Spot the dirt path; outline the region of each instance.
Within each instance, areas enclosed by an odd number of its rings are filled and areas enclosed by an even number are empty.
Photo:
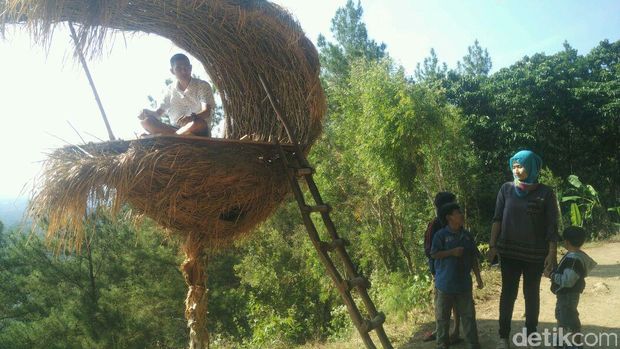
[[[584,250],[599,264],[588,277],[586,289],[580,298],[579,311],[584,333],[614,333],[620,338],[620,243],[605,242],[601,244],[585,246]],[[478,325],[482,348],[487,349],[495,348],[497,337],[498,320],[499,286],[494,286],[497,290],[490,298],[476,303]],[[541,284],[541,307],[539,331],[543,332],[545,328],[552,331],[556,323],[554,311],[555,307],[555,297],[549,290],[550,281],[544,278]],[[512,328],[514,333],[524,326],[524,303],[521,290],[515,305]],[[395,346],[402,349],[417,348],[435,348],[435,342],[423,343],[418,335],[405,344]],[[612,340],[612,346],[589,346],[586,348],[620,348],[620,339],[617,344]],[[488,271],[490,277],[498,277],[499,270]],[[455,346],[455,348],[464,348],[463,343]],[[432,324],[424,324],[427,329]]]

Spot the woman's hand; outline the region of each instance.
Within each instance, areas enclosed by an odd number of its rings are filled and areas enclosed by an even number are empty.
[[[495,247],[490,247],[488,251],[487,252],[487,259],[491,265],[497,256],[497,248]]]
[[[557,243],[555,242],[549,242],[549,250],[548,254],[545,259],[544,264],[544,272],[551,272],[557,265]]]
[[[544,264],[544,273],[550,273],[557,265],[557,257],[555,251],[549,253],[545,259]]]

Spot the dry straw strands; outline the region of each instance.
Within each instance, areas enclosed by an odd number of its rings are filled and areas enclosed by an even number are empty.
[[[203,246],[214,248],[225,246],[247,233],[258,223],[267,218],[288,193],[287,179],[275,149],[271,145],[251,142],[235,142],[194,137],[190,138],[169,136],[129,141],[121,141],[58,149],[49,156],[38,185],[41,189],[34,197],[31,207],[31,214],[36,217],[46,217],[50,234],[69,234],[61,237],[71,248],[79,246],[84,236],[84,218],[86,213],[100,206],[112,207],[116,212],[123,203],[129,203],[136,213],[148,216],[172,232],[180,234],[197,233],[202,236],[201,241]]]

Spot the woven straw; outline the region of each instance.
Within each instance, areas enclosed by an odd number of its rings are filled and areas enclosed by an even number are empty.
[[[234,142],[196,137],[179,137],[169,136],[130,141],[122,141],[67,147],[54,151],[47,160],[40,180],[40,189],[35,195],[31,209],[31,215],[47,219],[49,234],[68,233],[63,237],[70,247],[78,247],[84,236],[84,213],[100,206],[108,206],[116,211],[125,203],[129,203],[134,213],[148,216],[170,231],[182,234],[193,232],[204,235],[205,245],[212,248],[222,247],[248,232],[258,223],[267,218],[285,197],[288,191],[287,179],[274,146],[252,142]]]

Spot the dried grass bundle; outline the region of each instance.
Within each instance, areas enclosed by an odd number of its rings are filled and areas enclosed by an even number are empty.
[[[183,235],[194,233],[201,236],[202,246],[216,249],[227,245],[235,239],[249,232],[255,225],[268,217],[288,193],[288,183],[276,150],[271,144],[210,139],[198,137],[183,137],[168,136],[128,141],[123,141],[67,147],[56,150],[49,156],[38,185],[41,189],[35,194],[31,206],[31,214],[36,217],[45,217],[48,223],[48,233],[53,234],[60,232],[70,248],[79,248],[84,236],[84,218],[86,213],[101,206],[112,207],[115,211],[128,202],[136,213],[150,217],[172,232]]]

